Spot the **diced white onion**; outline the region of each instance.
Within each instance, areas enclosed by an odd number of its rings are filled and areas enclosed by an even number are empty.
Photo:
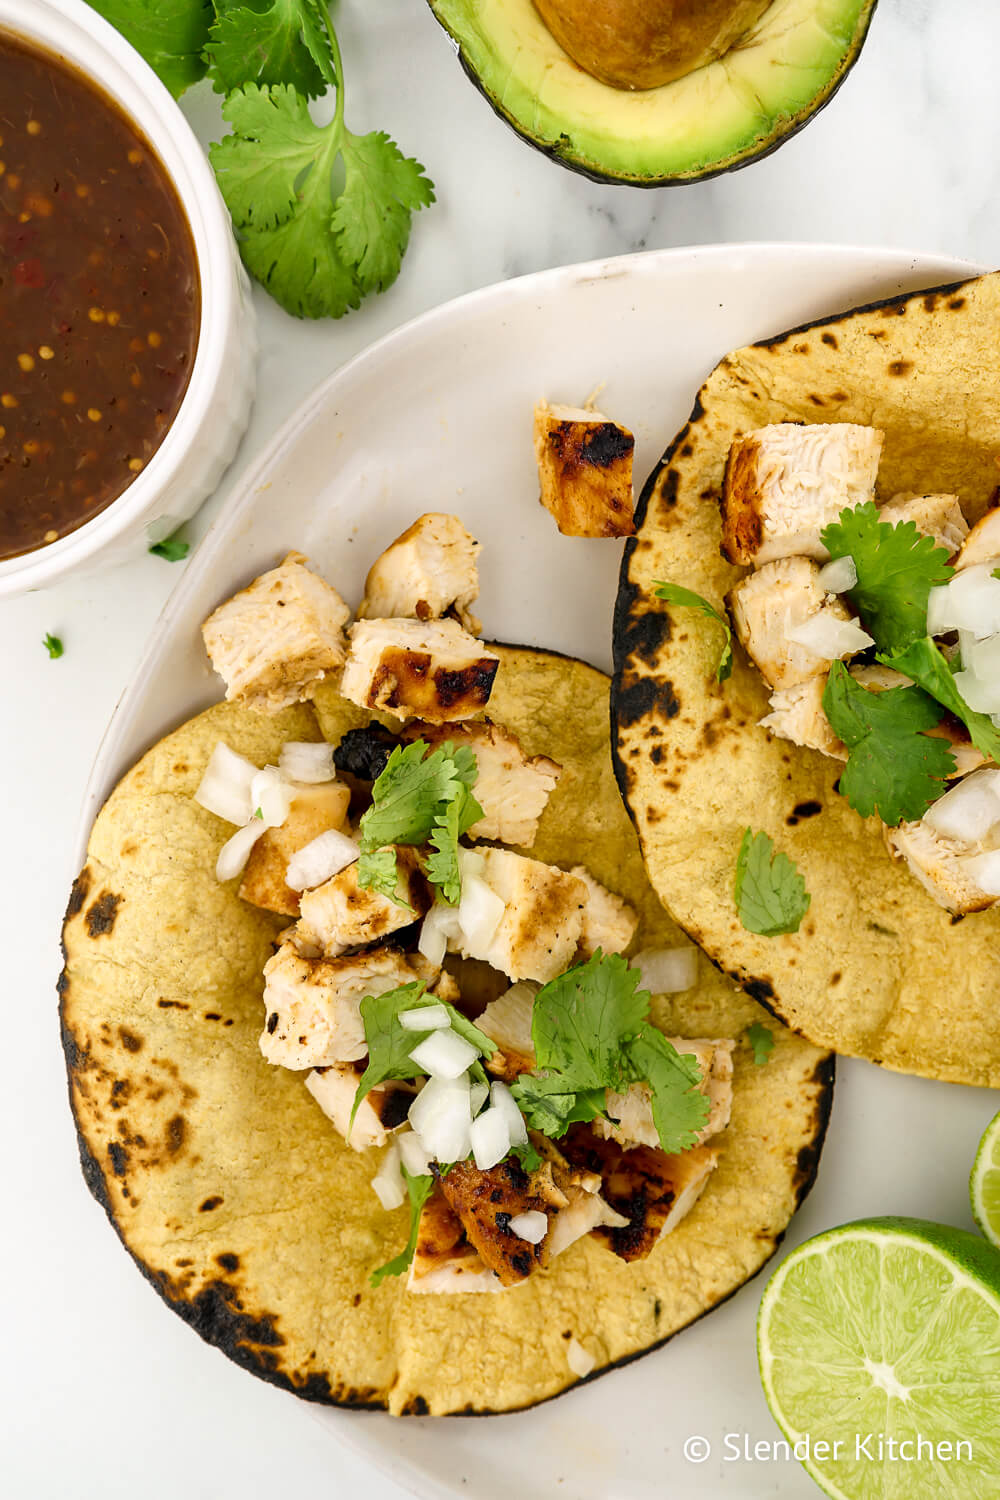
[[[479,876],[463,876],[462,893],[458,909],[458,921],[467,947],[473,954],[482,953],[489,947],[504,914],[505,903]]]
[[[1000,580],[992,577],[992,564],[981,564],[964,569],[945,585],[930,590],[928,600],[928,633],[938,635],[953,629],[971,632],[979,641],[1000,633]]]
[[[859,652],[874,644],[872,637],[863,630],[856,619],[846,620],[840,619],[829,610],[821,610],[796,626],[786,624],[784,633],[787,640],[800,645],[818,657],[828,660],[840,659]]]
[[[258,773],[258,767],[221,741],[216,744],[194,797],[195,801],[212,813],[228,822],[239,825],[247,823],[253,812],[250,789],[253,779]]]
[[[995,680],[1000,678],[1000,634],[979,640],[970,632],[964,630],[959,632],[962,669],[970,671],[983,680]]]
[[[470,1091],[468,1074],[453,1081],[432,1077],[419,1093],[410,1108],[408,1118],[422,1145],[430,1158],[445,1163],[463,1160],[471,1149],[470,1135],[471,1127]]]
[[[254,845],[266,830],[263,821],[253,819],[250,823],[239,829],[222,847],[219,853],[215,872],[217,880],[224,882],[234,878],[242,873]]]
[[[982,678],[970,671],[962,670],[954,674],[954,683],[967,705],[975,711],[990,714],[1000,711],[1000,679],[991,680]]]
[[[963,858],[960,862],[963,870],[970,879],[987,895],[1000,897],[1000,849],[988,851],[974,856]]]
[[[1000,822],[1000,770],[983,769],[963,778],[927,809],[923,821],[936,833],[945,837],[972,844],[981,843],[995,823]]]
[[[591,1373],[596,1365],[596,1360],[573,1336],[567,1345],[567,1361],[573,1373],[582,1378]]]
[[[449,1028],[434,1032],[413,1048],[409,1055],[412,1061],[425,1073],[434,1078],[454,1080],[463,1075],[480,1054],[474,1046]]]
[[[818,584],[825,592],[840,593],[848,591],[856,585],[858,576],[855,562],[852,556],[846,555],[828,562],[820,569],[817,580]]]
[[[476,1081],[471,1084],[470,1093],[470,1103],[472,1115],[476,1116],[489,1098],[490,1088],[486,1082]]]
[[[429,1175],[430,1167],[428,1156],[419,1138],[413,1130],[399,1132],[396,1138],[396,1143],[402,1163],[410,1174],[416,1176]]]
[[[524,1118],[507,1084],[500,1080],[496,1080],[491,1083],[490,1092],[491,1105],[502,1112],[506,1118],[512,1146],[527,1145],[528,1135]]]
[[[450,1018],[447,1010],[443,1004],[435,1004],[412,1009],[399,1013],[398,1019],[402,1029],[416,1032],[441,1030],[450,1027]]]
[[[476,1166],[481,1170],[486,1170],[498,1164],[509,1152],[511,1145],[510,1134],[505,1113],[501,1110],[490,1107],[472,1121],[470,1132],[470,1141]]]
[[[546,1214],[540,1211],[528,1211],[512,1217],[509,1222],[509,1228],[517,1237],[533,1245],[540,1244],[548,1230],[548,1218]]]
[[[288,886],[297,891],[312,889],[328,881],[359,858],[359,847],[353,839],[336,830],[326,830],[294,853],[288,863],[285,879]]]
[[[252,811],[255,817],[259,809],[264,827],[279,827],[287,819],[292,799],[292,789],[277,767],[269,765],[256,773],[251,783],[250,792]]]
[[[459,847],[458,854],[459,867],[462,880],[475,876],[482,878],[486,865],[484,855],[476,849],[472,848]]]
[[[391,1210],[401,1206],[407,1198],[407,1191],[400,1167],[400,1151],[394,1142],[389,1147],[378,1171],[372,1179],[372,1187],[383,1208],[387,1210]]]
[[[691,989],[697,981],[698,965],[698,951],[693,945],[680,948],[659,950],[655,949],[642,950],[629,960],[630,966],[640,971],[642,987],[654,994],[673,993]]]
[[[287,742],[282,746],[279,757],[278,769],[290,781],[308,784],[317,784],[335,780],[337,774],[333,759],[333,746],[324,741],[314,742]]]
[[[437,901],[428,912],[422,924],[418,941],[418,952],[436,967],[440,967],[443,962],[449,939],[459,940],[461,933],[458,920],[458,909]]]

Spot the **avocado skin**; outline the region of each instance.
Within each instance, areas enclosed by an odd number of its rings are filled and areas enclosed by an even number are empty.
[[[632,174],[612,169],[603,169],[572,154],[571,138],[567,135],[552,143],[538,140],[487,88],[467,56],[462,41],[438,12],[435,0],[428,0],[431,11],[452,42],[464,72],[498,117],[524,141],[549,159],[595,183],[646,188],[659,188],[706,181],[765,159],[803,129],[834,97],[858,60],[879,0],[870,0],[862,12],[849,49],[839,69],[808,105],[758,144],[692,172],[667,172],[662,175]]]

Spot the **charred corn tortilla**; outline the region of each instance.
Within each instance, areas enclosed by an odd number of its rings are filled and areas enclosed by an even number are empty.
[[[1000,939],[1000,908],[955,922],[886,851],[878,819],[862,820],[835,791],[842,763],[771,736],[757,724],[768,709],[768,688],[741,652],[728,682],[714,682],[719,627],[654,599],[654,581],[670,579],[719,604],[744,572],[722,558],[719,494],[730,444],[739,433],[782,420],[868,423],[886,431],[878,484],[883,499],[899,491],[956,493],[970,522],[982,516],[1000,479],[1000,274],[861,309],[737,352],[723,360],[700,391],[691,417],[646,487],[639,509],[640,528],[624,559],[615,630],[616,771],[638,831],[652,883],[684,929],[757,1000],[815,1042],[904,1071],[979,1085],[1000,1086],[1000,1011],[996,1003],[996,960]],[[813,901],[798,933],[771,939],[750,933],[740,925],[732,895],[737,853],[746,826],[765,831],[800,867]]]
[[[98,818],[66,918],[62,1013],[71,1095],[86,1178],[134,1259],[175,1311],[244,1368],[313,1400],[412,1413],[501,1412],[538,1403],[574,1383],[565,1350],[575,1335],[604,1369],[656,1345],[730,1295],[768,1259],[815,1173],[831,1100],[833,1064],[827,1053],[778,1027],[771,1061],[755,1068],[747,1045],[737,1047],[733,1115],[719,1167],[691,1216],[646,1259],[630,1267],[588,1237],[516,1291],[497,1296],[412,1296],[397,1279],[371,1289],[368,1274],[404,1246],[407,1211],[384,1212],[369,1185],[382,1153],[349,1151],[295,1074],[267,1065],[260,1054],[262,967],[283,920],[246,905],[213,878],[216,855],[230,828],[191,801],[212,746],[221,738],[260,764],[274,759],[283,740],[339,736],[368,718],[324,684],[315,703],[268,718],[221,704],[169,735],[124,778]],[[636,840],[614,785],[608,745],[608,680],[588,666],[541,652],[501,648],[502,664],[490,712],[519,736],[528,753],[550,753],[566,767],[531,852],[566,866],[581,862],[641,908],[643,944],[674,944],[679,936],[645,879]],[[739,1037],[762,1011],[704,962],[698,991],[653,1002],[669,1033]]]

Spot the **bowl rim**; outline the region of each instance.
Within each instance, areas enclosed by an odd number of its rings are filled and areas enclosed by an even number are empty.
[[[20,0],[0,0],[0,35],[7,33],[68,64],[105,93],[150,142],[173,186],[192,235],[200,285],[200,309],[195,354],[187,387],[169,429],[146,467],[102,511],[65,536],[21,555],[0,561],[0,594],[43,586],[104,550],[136,525],[174,483],[194,446],[226,367],[227,336],[240,295],[238,260],[231,223],[206,155],[173,96],[142,57],[104,18],[81,0],[36,0],[28,7]]]

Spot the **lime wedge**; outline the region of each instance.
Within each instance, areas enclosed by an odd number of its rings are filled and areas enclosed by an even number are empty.
[[[794,1455],[827,1494],[840,1500],[982,1500],[1000,1497],[1000,1254],[976,1234],[917,1220],[884,1217],[846,1225],[806,1242],[785,1259],[765,1289],[758,1321],[758,1355],[766,1400]]]
[[[980,1143],[970,1179],[970,1193],[973,1215],[982,1232],[993,1245],[1000,1246],[1000,1113],[987,1126]]]

